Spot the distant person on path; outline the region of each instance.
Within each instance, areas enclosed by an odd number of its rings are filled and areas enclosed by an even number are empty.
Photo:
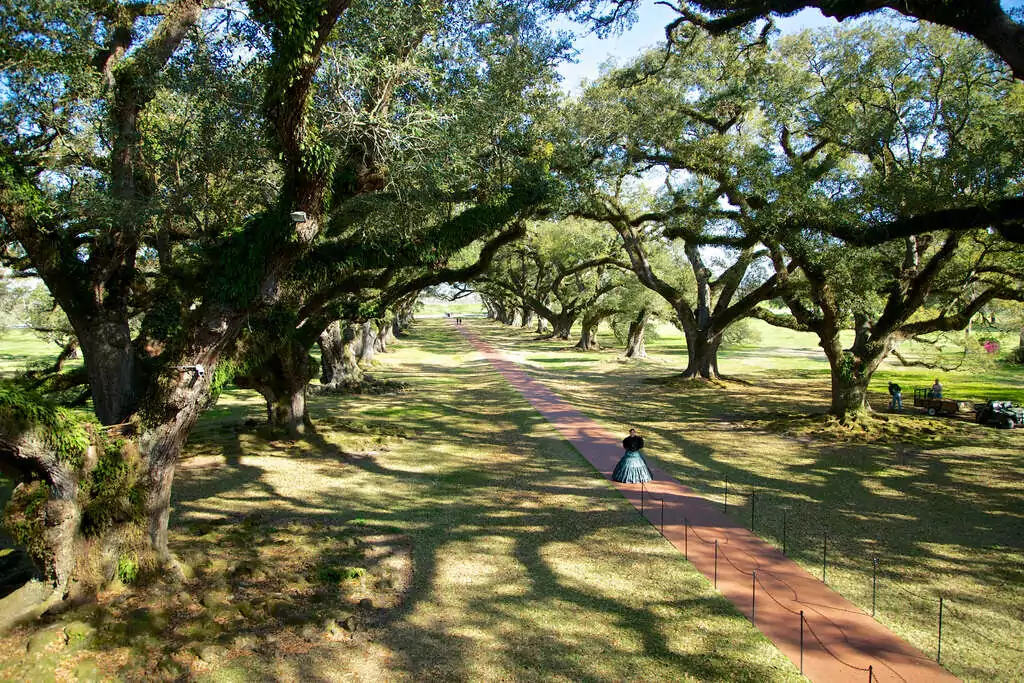
[[[930,390],[930,397],[935,398],[942,398],[943,394],[943,387],[938,378],[936,378],[935,381]]]
[[[629,434],[621,443],[626,452],[617,464],[613,472],[612,479],[617,482],[628,483],[639,483],[651,481],[652,476],[640,452],[644,445],[644,439],[637,434],[635,429],[630,429]]]
[[[901,386],[894,382],[889,382],[888,388],[891,398],[889,406],[890,410],[902,411],[902,403]]]

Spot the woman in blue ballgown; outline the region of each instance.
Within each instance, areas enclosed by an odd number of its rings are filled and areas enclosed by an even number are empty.
[[[614,481],[626,483],[639,483],[651,481],[652,476],[640,452],[644,445],[644,439],[637,434],[635,429],[630,429],[629,434],[622,442],[623,447],[626,451],[615,467],[612,477]]]

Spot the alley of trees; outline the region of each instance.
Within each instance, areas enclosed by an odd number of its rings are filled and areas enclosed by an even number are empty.
[[[722,374],[717,352],[752,319],[816,334],[831,367],[831,413],[845,420],[864,415],[870,376],[905,341],[966,328],[981,315],[1024,329],[1024,111],[1022,26],[996,2],[895,1],[699,0],[679,5],[658,46],[609,71],[571,97],[561,92],[555,67],[571,55],[572,43],[549,28],[551,18],[568,14],[601,30],[614,30],[639,10],[636,2],[547,2],[467,0],[66,2],[34,0],[4,6],[0,124],[0,298],[6,322],[32,324],[65,346],[58,362],[0,383],[0,467],[19,484],[6,514],[36,516],[17,528],[60,599],[87,551],[109,558],[125,524],[143,527],[147,553],[174,571],[167,533],[175,464],[195,422],[228,383],[257,390],[266,400],[268,423],[298,439],[307,430],[306,387],[317,376],[323,390],[348,391],[367,381],[361,368],[411,321],[418,295],[443,283],[479,293],[492,317],[594,348],[600,324],[613,328],[628,357],[643,357],[645,332],[658,323],[675,324],[686,336],[686,377],[715,378]],[[789,14],[808,5],[843,20],[886,5],[892,13],[812,33],[780,37],[766,13]],[[85,367],[67,370],[62,360],[80,349]]]

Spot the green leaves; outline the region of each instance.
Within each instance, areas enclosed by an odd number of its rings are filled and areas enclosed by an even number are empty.
[[[53,405],[29,391],[9,382],[0,382],[0,419],[5,425],[5,432],[9,435],[20,432],[38,431],[45,442],[55,453],[60,462],[72,468],[76,468],[82,464],[85,452],[91,443],[90,436],[83,423],[68,410]]]

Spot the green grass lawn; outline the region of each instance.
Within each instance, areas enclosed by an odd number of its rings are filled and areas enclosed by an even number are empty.
[[[529,332],[483,322],[474,324],[488,340],[519,361],[526,370],[609,429],[624,432],[635,424],[647,435],[649,456],[687,485],[723,504],[726,477],[730,483],[729,510],[738,523],[751,525],[750,493],[756,492],[754,530],[780,546],[785,514],[787,552],[814,574],[821,575],[824,538],[828,534],[827,581],[869,612],[872,604],[872,559],[878,558],[877,618],[930,655],[936,655],[938,599],[944,597],[942,663],[967,681],[1020,680],[1024,677],[1024,649],[1020,641],[1024,618],[1024,484],[1024,430],[1007,432],[952,418],[929,418],[912,409],[901,415],[881,415],[875,432],[843,431],[803,416],[824,413],[828,406],[828,366],[820,349],[785,330],[784,346],[775,347],[770,336],[762,340],[771,351],[731,348],[720,355],[720,369],[732,379],[711,385],[671,379],[685,366],[685,346],[668,332],[649,344],[647,361],[625,362],[615,349],[589,354],[567,349],[568,343],[537,339]],[[1024,372],[980,358],[968,371],[941,373],[946,395],[966,399],[1003,398],[1024,399]],[[929,386],[936,373],[886,364],[872,383],[871,405],[883,412],[888,404],[886,385],[891,377],[901,383],[910,402],[913,386]]]
[[[561,681],[650,680],[797,681],[801,675],[598,474],[442,320],[424,320],[379,360],[378,376],[408,382],[407,392],[380,396],[316,395],[309,401],[317,432],[304,442],[269,441],[243,422],[263,415],[256,394],[230,390],[194,431],[175,483],[171,546],[196,572],[196,579],[178,587],[161,583],[103,595],[100,602],[49,622],[53,628],[74,619],[95,630],[62,646],[26,648],[26,642],[47,630],[16,630],[0,643],[0,680],[94,672],[122,679],[275,680],[528,680]]]
[[[485,309],[483,305],[478,303],[471,303],[459,301],[452,302],[440,302],[420,303],[417,308],[416,315],[421,318],[440,317],[444,317],[446,313],[450,313],[454,316],[481,316],[485,314]]]
[[[33,332],[23,329],[10,329],[0,333],[0,378],[9,377],[33,364],[40,363],[53,364],[61,350],[59,346],[46,342]],[[67,361],[65,368],[69,370],[75,367],[80,367],[82,363],[81,358]]]
[[[95,631],[64,646],[26,651],[26,643],[46,629],[21,629],[0,642],[0,680],[96,673],[118,678],[229,680],[799,680],[794,668],[657,535],[443,320],[424,320],[379,360],[376,375],[409,383],[409,392],[379,396],[312,395],[309,406],[317,431],[303,442],[273,441],[243,422],[263,419],[263,405],[255,392],[228,391],[194,430],[176,480],[171,547],[196,570],[196,578],[181,586],[157,583],[101,596],[100,602],[43,624],[83,621]],[[712,385],[674,380],[685,363],[685,344],[671,327],[649,342],[649,360],[624,362],[617,349],[588,353],[487,321],[473,321],[474,328],[588,415],[616,432],[638,425],[648,440],[647,455],[680,480],[720,504],[729,478],[729,511],[740,524],[751,525],[751,492],[756,492],[753,529],[780,546],[785,516],[787,553],[820,576],[824,536],[828,535],[827,582],[870,611],[873,559],[878,558],[877,618],[930,655],[936,652],[938,596],[945,597],[942,663],[967,681],[1023,680],[1024,556],[1022,529],[1024,431],[1005,432],[958,419],[879,414],[878,428],[868,433],[827,427],[820,417],[828,407],[828,366],[812,336],[769,328],[759,330],[761,346],[725,349],[719,364],[731,380]],[[969,369],[941,374],[948,397],[1024,399],[1024,372],[972,356]],[[914,386],[930,386],[934,373],[886,363],[872,384],[872,405],[884,412],[888,378],[901,382],[909,400]],[[54,354],[38,341],[20,335],[0,340],[0,373]]]

